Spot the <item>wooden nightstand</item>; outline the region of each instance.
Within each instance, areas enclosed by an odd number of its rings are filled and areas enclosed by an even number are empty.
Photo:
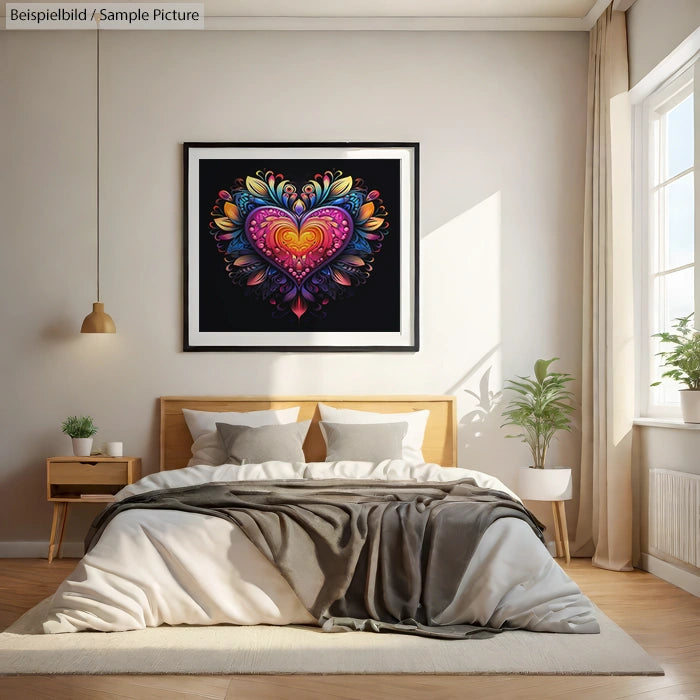
[[[101,456],[73,457],[53,457],[47,459],[47,500],[54,503],[53,516],[48,555],[49,563],[54,559],[54,551],[59,558],[67,518],[68,508],[71,503],[109,503],[113,501],[113,495],[123,487],[141,478],[141,459],[133,457],[105,457]],[[94,496],[90,498],[81,498],[81,495]]]

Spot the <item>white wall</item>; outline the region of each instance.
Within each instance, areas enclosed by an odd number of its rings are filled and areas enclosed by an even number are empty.
[[[700,26],[700,2],[696,0],[636,0],[626,14],[627,23],[630,88],[635,85],[687,37]]]
[[[517,466],[527,464],[526,448],[505,440],[489,398],[506,376],[529,372],[536,357],[560,355],[559,369],[578,374],[580,363],[581,233],[584,165],[587,35],[583,33],[382,33],[104,32],[103,39],[102,297],[118,328],[117,336],[80,336],[78,328],[94,299],[94,36],[87,32],[5,32],[0,32],[4,73],[1,98],[8,114],[1,131],[3,153],[1,293],[0,541],[47,541],[51,511],[45,501],[44,458],[70,449],[58,426],[66,414],[92,413],[101,429],[97,440],[124,439],[127,454],[142,455],[147,473],[157,468],[157,397],[164,394],[456,393],[461,399],[460,462],[492,472],[513,486]],[[181,260],[182,141],[307,140],[419,141],[421,145],[421,351],[416,354],[290,354],[182,353]],[[553,462],[578,467],[579,435],[566,435],[553,450]],[[91,507],[86,505],[69,523],[68,541],[82,539]]]

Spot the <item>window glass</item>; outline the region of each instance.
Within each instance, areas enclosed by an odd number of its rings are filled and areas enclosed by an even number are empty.
[[[692,172],[672,182],[664,188],[667,235],[666,240],[666,269],[674,268],[693,263],[694,255],[694,187],[693,173]]]
[[[692,94],[668,112],[666,119],[667,165],[666,179],[673,177],[693,166],[694,141],[693,136],[693,98]]]
[[[693,311],[694,280],[693,267],[666,274],[661,277],[663,282],[665,299],[662,303],[663,321],[663,330],[670,330],[675,319],[687,315]]]
[[[645,220],[640,227],[645,236],[643,246],[645,253],[641,262],[641,298],[646,306],[642,311],[640,347],[641,365],[640,409],[643,415],[674,417],[679,415],[679,390],[684,386],[660,376],[667,370],[657,353],[671,349],[652,335],[664,331],[671,331],[676,319],[690,314],[694,311],[695,251],[695,168],[694,135],[695,67],[691,66],[647,98],[643,110],[645,117],[642,150],[635,161],[641,168],[639,193]],[[658,381],[661,385],[651,388],[650,384]]]

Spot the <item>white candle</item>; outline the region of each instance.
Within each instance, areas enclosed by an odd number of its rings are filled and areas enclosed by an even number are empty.
[[[115,457],[119,457],[123,456],[123,443],[119,441],[114,442],[110,442],[106,443],[106,451],[108,456]]]

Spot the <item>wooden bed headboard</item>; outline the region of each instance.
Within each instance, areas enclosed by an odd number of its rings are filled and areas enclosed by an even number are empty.
[[[160,471],[185,467],[190,458],[192,439],[184,419],[182,408],[206,411],[232,411],[243,412],[300,406],[298,421],[313,420],[303,447],[307,461],[323,461],[325,457],[325,444],[318,425],[320,418],[318,402],[339,408],[388,413],[396,413],[427,409],[430,411],[423,444],[423,454],[426,461],[449,467],[457,464],[457,449],[456,399],[452,396],[310,396],[288,397],[207,397],[167,396],[160,399],[161,418],[160,427]]]

